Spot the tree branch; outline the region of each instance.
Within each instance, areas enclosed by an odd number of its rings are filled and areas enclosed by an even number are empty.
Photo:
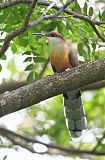
[[[68,5],[72,3],[73,0],[70,1],[66,4],[62,6],[62,9],[60,6],[54,5],[56,6],[52,7],[59,11],[54,14],[50,15],[44,15],[39,18],[35,21],[29,24],[27,27],[24,25],[18,28],[14,31],[13,31],[8,35],[6,37],[4,41],[4,43],[0,51],[0,56],[1,56],[5,53],[9,46],[11,40],[17,36],[18,35],[26,31],[26,29],[32,28],[34,26],[38,24],[42,21],[55,18],[61,14],[63,12],[67,13],[68,14],[73,16],[73,17],[81,19],[88,22],[91,26],[99,38],[104,42],[105,42],[105,37],[100,33],[96,27],[96,25],[98,25],[105,24],[105,22],[94,21],[92,20],[87,16],[81,15],[83,14],[78,14],[74,12],[67,9],[65,9]],[[5,2],[0,4],[0,8],[5,8],[21,3],[29,3],[29,4],[33,2],[30,0],[15,0],[11,2]],[[38,2],[39,5],[43,5],[48,6],[52,3],[48,2]]]
[[[28,29],[36,25],[42,21],[45,20],[51,19],[56,17],[60,15],[65,9],[66,8],[75,0],[68,0],[68,2],[61,7],[59,7],[58,11],[56,13],[49,15],[43,15],[39,18],[28,25],[29,20],[31,15],[33,11],[33,3],[32,2],[32,6],[31,6],[29,11],[27,15],[26,14],[26,19],[23,25],[18,28],[14,31],[13,31],[8,35],[7,35],[5,39],[2,47],[0,51],[0,56],[1,56],[5,53],[9,46],[11,40],[17,36],[18,35],[26,31],[26,29]],[[37,2],[39,0],[34,1],[36,2],[34,5],[35,6]]]
[[[0,4],[0,9],[3,9],[8,8],[15,5],[24,3],[28,4],[26,3],[31,4],[32,2],[32,0],[12,0],[14,1],[9,1],[1,3]]]
[[[35,7],[38,0],[33,0],[31,5],[30,9],[29,9],[25,19],[25,21],[23,25],[23,26],[27,28],[27,26],[29,22],[30,19]]]
[[[104,80],[102,81],[98,81],[100,82],[93,83],[89,85],[87,85],[81,88],[82,91],[93,90],[95,90],[105,87],[105,81]]]
[[[24,24],[20,27],[11,32],[11,33],[7,35],[5,39],[2,47],[0,51],[0,56],[1,56],[5,53],[9,46],[11,40],[21,33],[25,31],[26,31],[26,30],[28,26],[29,21],[34,10],[34,6],[35,7],[38,0],[33,0],[30,8],[29,9],[25,19]]]
[[[25,81],[15,81],[5,82],[1,84],[0,85],[0,94],[2,94],[7,91],[11,91],[19,88],[24,86],[28,84],[27,81],[28,80],[23,80]],[[81,91],[86,91],[89,90],[87,91],[100,89],[104,87],[105,87],[105,81],[98,81],[100,82],[93,83],[85,86],[81,88]],[[39,74],[42,75],[42,72]]]
[[[68,14],[73,16],[73,17],[81,19],[88,22],[91,26],[99,38],[104,42],[105,42],[105,37],[97,30],[96,25],[99,25],[103,22],[94,21],[90,19],[90,17],[82,15],[83,14],[78,14],[72,11],[66,9],[64,12]],[[59,7],[58,6],[54,6],[55,9],[59,9]],[[105,23],[104,21],[103,23]]]
[[[26,80],[16,81],[5,82],[0,85],[0,94],[4,93],[2,92],[11,91],[17,89],[28,84],[27,79]],[[50,58],[49,56],[45,63],[40,73],[39,74],[40,77],[42,77],[45,71],[50,60]]]
[[[4,82],[1,84],[0,85],[0,94],[1,94],[7,91],[11,91],[19,88],[28,84],[27,81],[27,80],[22,81],[20,80],[21,81],[16,81]]]
[[[104,25],[105,23],[105,21],[94,21],[95,25]]]
[[[54,74],[53,76],[49,76],[33,83],[25,86],[18,89],[5,94],[0,96],[0,116],[4,116],[5,115],[19,110],[30,106],[37,103],[41,102],[41,101],[51,97],[62,93],[68,91],[78,88],[80,88],[86,85],[105,79],[105,58],[101,58],[101,59],[91,62],[89,62],[83,65],[73,68],[68,71],[63,72],[59,74],[59,73]]]
[[[20,135],[5,128],[1,127],[0,128],[0,135],[2,135],[2,136],[7,138],[11,141],[13,145],[17,145],[28,150],[29,151],[33,153],[36,153],[31,145],[28,144],[26,140],[23,139],[21,135]]]
[[[57,3],[53,2],[51,3],[50,4],[45,10],[44,9],[43,15],[46,15],[48,11],[52,8],[53,8],[53,6]]]
[[[103,24],[104,26],[105,22],[105,21],[95,21],[91,20],[95,23],[94,24],[99,26]],[[57,18],[61,19],[65,18],[69,18],[73,16],[72,15],[69,15],[65,16],[58,16]],[[81,19],[80,17],[79,19]],[[64,10],[64,12],[65,12],[65,11]],[[84,16],[84,15],[83,14],[83,16]],[[86,17],[87,17],[87,16],[86,15]],[[77,16],[77,18],[78,18],[78,17]]]
[[[49,56],[45,63],[42,70],[41,71],[39,75],[41,77],[42,77],[44,72],[47,67],[47,66],[50,61],[50,57]]]
[[[21,144],[22,147],[27,149],[33,153],[35,152],[36,153],[30,146],[30,148],[24,145],[25,144],[30,143],[35,144],[33,143],[38,143],[43,145],[47,147],[49,149],[60,150],[63,155],[64,155],[64,153],[68,154],[69,155],[87,155],[85,154],[90,155],[95,155],[100,156],[105,155],[105,152],[98,152],[94,151],[82,150],[72,149],[66,148],[62,146],[60,146],[56,144],[57,145],[43,143],[43,142],[33,139],[29,137],[24,136],[16,133],[4,128],[0,127],[0,134],[5,137],[6,137],[11,140],[11,141],[17,145]],[[50,153],[49,151],[46,153]],[[23,142],[23,144],[20,143]],[[41,154],[40,151],[39,153]]]
[[[79,14],[76,13],[67,9],[65,9],[64,12],[68,14],[73,16],[74,14],[74,17],[87,21],[87,22],[92,21],[93,21],[95,25],[100,25],[105,24],[105,21],[100,21],[102,22],[98,21],[94,21],[92,20],[87,16],[86,16]],[[15,0],[13,1],[9,1],[1,3],[0,4],[0,9],[4,9],[18,4],[26,4],[24,3],[29,4],[33,3],[32,2],[32,0]],[[52,3],[51,2],[43,1],[42,2],[38,2],[38,5],[41,5],[48,6]],[[60,7],[56,5],[54,5],[53,8],[58,9],[56,10],[60,9]],[[67,18],[68,18],[68,16],[64,16]]]
[[[96,151],[97,149],[105,138],[105,133],[104,131],[103,135],[99,140],[97,144],[93,149],[93,151]]]

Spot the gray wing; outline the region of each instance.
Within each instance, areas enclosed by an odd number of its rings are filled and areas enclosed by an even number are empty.
[[[72,67],[75,67],[79,65],[79,62],[77,53],[76,49],[72,48],[70,48],[70,51],[68,57],[69,55],[70,64],[71,62]]]

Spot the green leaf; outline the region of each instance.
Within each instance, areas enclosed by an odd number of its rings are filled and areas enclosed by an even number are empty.
[[[75,10],[75,2],[72,2],[69,7],[71,10]]]
[[[0,39],[0,42],[3,42],[4,40],[5,39]]]
[[[95,52],[96,46],[96,44],[94,43],[92,43],[92,47]]]
[[[34,56],[38,56],[40,54],[35,51],[32,51],[32,52]]]
[[[32,61],[32,57],[28,57],[23,61],[26,62],[30,61],[31,62]]]
[[[63,33],[62,32],[65,27],[62,21],[58,21],[57,24],[57,29],[59,33]]]
[[[67,20],[66,25],[66,29],[68,30],[72,28],[70,28],[70,24]]]
[[[79,43],[77,49],[78,47],[78,51],[81,57],[83,54],[83,44],[81,43]]]
[[[1,63],[0,66],[0,73],[2,69]]]
[[[75,3],[75,11],[80,12],[81,12],[81,9],[77,1]]]
[[[6,55],[4,55],[6,54],[2,55],[0,59],[5,60],[6,60]]]
[[[46,59],[42,57],[33,57],[33,59],[35,63],[44,62],[46,61]]]
[[[94,12],[92,7],[90,7],[89,10],[89,16],[92,16]]]
[[[102,21],[105,21],[105,9],[102,13]]]
[[[88,52],[89,55],[91,51],[90,48],[90,47],[87,43],[86,45]]]
[[[30,46],[31,50],[36,50],[36,48],[31,45]]]
[[[91,53],[93,54],[95,60],[98,59],[99,59],[99,54],[96,52]]]
[[[48,26],[47,32],[50,32],[55,29],[57,24],[56,21],[52,21]]]
[[[85,50],[83,48],[82,53],[85,59],[86,62],[87,60],[87,55]]]
[[[16,37],[14,41],[16,45],[23,47],[27,47],[29,44],[28,39],[27,32],[25,32],[23,33],[17,37]]]
[[[25,70],[26,71],[32,70],[33,68],[33,64],[31,64],[27,66]]]
[[[85,2],[83,10],[86,15],[87,15],[87,7],[88,7],[86,2]]]
[[[29,83],[33,82],[34,78],[34,71],[30,72],[27,78],[28,83]]]
[[[37,72],[33,72],[35,73],[35,79],[38,80],[41,78],[39,74]]]
[[[17,52],[17,48],[15,44],[12,44],[11,47],[12,52],[15,53]]]
[[[80,61],[79,59],[79,64],[84,64],[84,61]]]
[[[101,22],[102,18],[100,11],[99,12],[99,19]]]
[[[23,53],[21,54],[23,55],[31,55],[32,52],[31,51],[27,51]]]

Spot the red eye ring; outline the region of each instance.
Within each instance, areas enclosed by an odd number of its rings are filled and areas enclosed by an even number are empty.
[[[56,37],[61,39],[61,40],[65,41],[65,38],[60,34],[56,32],[51,32],[47,35],[50,37],[55,37],[56,39]]]
[[[52,33],[52,37],[55,37],[55,35],[56,34]]]
[[[51,37],[58,37],[57,33],[53,32],[51,32]]]

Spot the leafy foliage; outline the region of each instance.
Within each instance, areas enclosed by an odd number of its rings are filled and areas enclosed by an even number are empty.
[[[28,84],[41,78],[42,78],[41,73],[47,60],[49,56],[49,47],[48,43],[45,38],[39,38],[31,34],[35,32],[47,33],[53,31],[57,31],[64,35],[69,40],[76,43],[79,56],[82,63],[100,58],[105,56],[105,46],[103,47],[104,43],[98,38],[93,29],[89,23],[80,19],[75,18],[74,16],[70,16],[66,18],[67,14],[63,12],[60,16],[65,18],[59,18],[51,19],[43,21],[34,27],[28,30],[14,38],[11,42],[10,47],[6,54],[0,58],[0,73],[4,72],[3,68],[5,67],[9,74],[7,78],[3,77],[2,82],[12,80],[20,80],[25,78],[23,77],[27,77]],[[76,143],[72,143],[67,129],[65,123],[63,112],[62,101],[62,95],[58,96],[29,108],[26,110],[25,117],[22,122],[18,127],[18,131],[25,134],[29,136],[34,136],[37,138],[39,135],[39,141],[43,135],[47,135],[51,143],[57,143],[61,145],[67,146],[73,149],[75,148],[84,149],[91,149],[95,146],[99,139],[97,138],[101,137],[105,126],[105,90],[104,88],[99,90],[91,92],[83,92],[84,105],[86,109],[86,113],[88,121],[88,127],[94,136],[95,140],[87,143],[85,140]],[[0,49],[3,43],[5,35],[8,34],[23,24],[27,10],[30,6],[27,4],[19,4],[6,9],[0,9],[0,32],[1,36],[0,41]],[[69,10],[80,14],[84,16],[89,16],[92,20],[96,20],[105,21],[105,10],[102,8],[101,12],[97,11],[94,7],[89,5],[89,1],[87,0],[82,8],[80,4],[76,1],[71,4],[68,8]],[[33,14],[30,21],[37,19],[42,15],[46,7],[44,6],[37,5]],[[44,72],[43,77],[53,73],[49,64],[48,64]],[[97,29],[102,32],[103,35],[105,35],[105,24],[101,24],[103,25],[97,26]],[[103,142],[98,148],[99,152],[103,150],[105,146]],[[55,9],[50,9],[47,14],[51,14],[55,12]],[[98,131],[94,133],[96,127]],[[101,129],[100,135],[98,134]],[[102,2],[97,2],[96,4]],[[97,159],[97,157],[94,158]]]

